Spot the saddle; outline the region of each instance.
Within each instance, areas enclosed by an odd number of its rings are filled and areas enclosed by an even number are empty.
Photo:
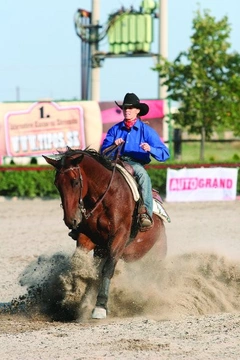
[[[121,166],[129,172],[129,174],[133,176],[134,178],[134,170],[133,168],[128,162],[124,161],[120,158],[117,159],[117,164]]]
[[[132,166],[127,162],[119,158],[118,160],[117,158],[117,164],[121,166],[135,179],[134,174],[134,170]],[[156,189],[152,189],[152,193],[153,199],[159,201],[162,205],[163,201],[159,193]]]

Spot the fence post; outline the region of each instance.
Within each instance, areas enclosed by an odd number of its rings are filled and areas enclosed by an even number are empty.
[[[178,128],[175,128],[173,133],[174,141],[173,139],[174,145],[174,159],[179,160],[181,160],[182,150],[182,130]]]

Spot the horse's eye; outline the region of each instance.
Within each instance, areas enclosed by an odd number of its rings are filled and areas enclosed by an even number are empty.
[[[79,185],[79,180],[77,179],[72,179],[71,182],[73,187],[75,187]]]

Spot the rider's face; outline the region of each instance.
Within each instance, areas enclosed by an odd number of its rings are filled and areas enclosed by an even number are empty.
[[[123,109],[123,114],[125,119],[131,121],[131,120],[135,120],[137,117],[140,110],[134,107],[130,106],[124,106]]]

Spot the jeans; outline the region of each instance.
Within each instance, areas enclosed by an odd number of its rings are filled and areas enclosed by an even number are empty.
[[[144,167],[140,164],[131,160],[127,160],[128,163],[133,167],[135,176],[138,184],[141,190],[144,205],[146,206],[149,215],[152,217],[153,209],[152,187],[151,180],[147,172]]]

